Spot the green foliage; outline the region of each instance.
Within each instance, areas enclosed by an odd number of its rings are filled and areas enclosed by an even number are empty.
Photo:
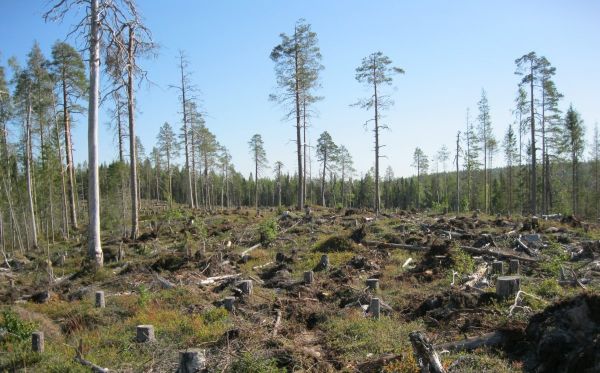
[[[355,247],[353,241],[348,238],[348,237],[340,235],[333,235],[320,242],[316,244],[315,249],[320,252],[336,252],[353,251]]]
[[[139,293],[138,300],[138,305],[143,308],[146,306],[151,299],[151,294],[149,290],[146,286],[142,284],[138,288],[138,295]]]
[[[352,312],[342,317],[335,318],[325,323],[326,334],[325,338],[328,346],[346,357],[350,359],[359,359],[363,358],[368,354],[399,353],[410,346],[408,335],[411,331],[419,329],[419,325],[412,323],[406,323],[387,317],[383,317],[379,320],[375,320],[370,318],[365,318],[360,312]]]
[[[278,368],[277,364],[275,359],[269,359],[253,354],[249,352],[246,352],[233,362],[230,369],[230,372],[235,373],[282,373],[287,371],[282,368]]]
[[[10,308],[5,308],[2,312],[2,320],[0,323],[0,335],[6,334],[1,338],[9,340],[14,339],[21,341],[26,340],[31,337],[31,333],[36,330],[37,327],[35,323],[30,322],[20,319],[18,315]]]
[[[229,312],[223,308],[219,307],[220,308],[213,308],[203,313],[203,318],[206,324],[222,323],[226,322],[229,318]]]
[[[550,279],[545,279],[535,286],[535,293],[545,298],[553,298],[563,294],[563,290],[556,280],[552,278]]]
[[[472,273],[475,269],[475,263],[471,255],[459,248],[457,248],[453,251],[452,258],[454,262],[453,270],[457,272],[460,276]]]
[[[267,246],[273,241],[274,241],[277,236],[277,222],[273,219],[266,219],[259,225],[259,229],[260,241],[263,245]]]
[[[548,247],[544,249],[544,259],[540,263],[540,270],[548,275],[554,276],[558,276],[560,273],[560,269],[564,262],[569,259],[568,253],[564,250],[560,244],[555,242],[551,242]]]

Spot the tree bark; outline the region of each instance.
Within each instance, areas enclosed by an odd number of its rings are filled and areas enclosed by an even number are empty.
[[[298,160],[298,174],[297,209],[302,210],[304,203],[304,191],[303,187],[304,183],[303,171],[301,127],[300,102],[299,62],[299,43],[297,33],[297,28],[296,26],[294,35],[295,41],[295,56],[294,60],[295,68],[295,95],[296,117],[297,158]]]
[[[90,41],[90,78],[89,95],[88,118],[88,173],[89,177],[88,186],[88,209],[89,219],[88,254],[94,262],[97,267],[103,267],[103,255],[101,245],[100,220],[100,199],[98,157],[98,113],[100,76],[99,72],[100,56],[100,41],[98,4],[98,0],[91,0],[91,11],[90,18],[91,22]]]

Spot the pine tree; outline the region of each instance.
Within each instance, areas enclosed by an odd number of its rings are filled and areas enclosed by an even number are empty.
[[[298,165],[297,208],[302,210],[305,199],[304,192],[304,179],[301,129],[305,127],[305,120],[309,105],[315,101],[311,91],[318,87],[319,72],[324,68],[321,64],[321,56],[316,33],[311,30],[311,26],[301,19],[294,25],[294,31],[293,35],[280,34],[281,42],[273,48],[270,57],[275,63],[275,72],[279,93],[270,95],[270,99],[279,103],[287,110],[285,118],[295,118],[297,154]]]
[[[85,66],[82,57],[77,50],[70,45],[64,42],[57,42],[53,45],[52,52],[52,64],[53,72],[58,82],[62,96],[62,113],[66,161],[66,169],[68,180],[69,209],[70,213],[71,224],[74,229],[78,229],[78,222],[76,204],[75,199],[76,189],[74,177],[73,150],[71,131],[71,112],[81,110],[78,101],[85,96],[88,84],[85,74]]]
[[[267,159],[263,141],[261,135],[255,134],[248,143],[250,149],[250,153],[252,157],[255,167],[255,171],[254,175],[255,181],[255,207],[258,213],[258,200],[259,192],[258,181],[259,173],[266,167],[267,163]]]
[[[419,147],[417,147],[414,152],[413,157],[413,161],[412,166],[416,169],[417,173],[416,179],[417,183],[416,194],[416,206],[418,210],[420,208],[421,186],[421,175],[426,174],[429,167],[429,159]]]
[[[173,196],[172,173],[172,160],[178,156],[179,156],[179,144],[177,141],[176,136],[171,125],[166,121],[160,128],[157,138],[158,142],[157,144],[160,154],[166,161],[166,169],[168,180],[168,199],[170,204],[172,205]]]
[[[317,146],[316,148],[318,161],[322,163],[321,186],[321,196],[322,204],[325,208],[326,205],[325,196],[325,179],[327,170],[331,169],[331,164],[334,164],[337,156],[338,151],[338,147],[333,141],[331,135],[325,130],[320,136],[317,142]]]
[[[510,124],[505,135],[503,145],[504,149],[504,153],[506,164],[506,170],[508,174],[507,199],[507,210],[508,214],[511,214],[514,206],[513,195],[514,188],[513,187],[513,173],[514,165],[518,158],[518,154],[517,141],[512,124]]]
[[[356,172],[353,166],[353,162],[352,157],[350,153],[344,145],[341,145],[339,148],[337,160],[338,164],[338,169],[340,170],[341,184],[342,203],[345,208],[347,205],[347,201],[346,180],[352,177],[355,172]]]
[[[484,208],[486,213],[489,213],[490,209],[490,177],[488,167],[489,161],[492,155],[490,151],[492,143],[495,142],[493,136],[491,124],[490,109],[485,90],[482,89],[481,98],[478,104],[479,111],[478,120],[479,125],[478,130],[479,139],[482,145],[484,162],[483,161],[484,169]]]
[[[383,146],[380,142],[380,131],[389,128],[387,125],[381,122],[383,111],[390,107],[393,103],[389,95],[383,94],[382,89],[384,86],[392,84],[392,75],[395,73],[404,74],[404,70],[400,68],[390,66],[393,62],[381,52],[375,52],[364,58],[360,66],[356,68],[356,73],[355,77],[357,81],[373,89],[373,94],[367,98],[359,101],[355,105],[368,110],[373,109],[374,113],[373,118],[366,122],[365,126],[371,121],[375,122],[373,128],[374,136],[375,166],[374,174],[375,182],[375,201],[374,205],[376,214],[379,214],[380,208],[379,169],[380,150]]]
[[[563,148],[566,153],[568,153],[571,159],[572,177],[572,189],[571,193],[572,199],[572,208],[573,214],[577,214],[580,212],[579,205],[579,199],[580,195],[579,190],[579,162],[583,154],[585,146],[585,139],[584,141],[585,130],[582,121],[578,112],[570,105],[567,111],[563,122],[564,128],[564,137]]]

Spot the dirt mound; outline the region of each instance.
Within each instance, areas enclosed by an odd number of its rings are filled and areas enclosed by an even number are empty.
[[[526,330],[526,335],[531,347],[526,369],[533,372],[600,372],[600,296],[584,294],[549,307],[541,313],[532,317]]]

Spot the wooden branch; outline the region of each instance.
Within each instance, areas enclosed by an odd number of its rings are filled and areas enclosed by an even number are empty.
[[[447,373],[440,360],[439,356],[430,342],[424,333],[417,331],[409,333],[409,336],[413,349],[414,354],[422,373]]]
[[[426,251],[430,249],[429,247],[423,246],[419,246],[406,244],[386,243],[387,242],[373,241],[364,240],[361,242],[365,245],[370,246],[379,246],[387,248],[396,248],[408,250],[413,251]]]

